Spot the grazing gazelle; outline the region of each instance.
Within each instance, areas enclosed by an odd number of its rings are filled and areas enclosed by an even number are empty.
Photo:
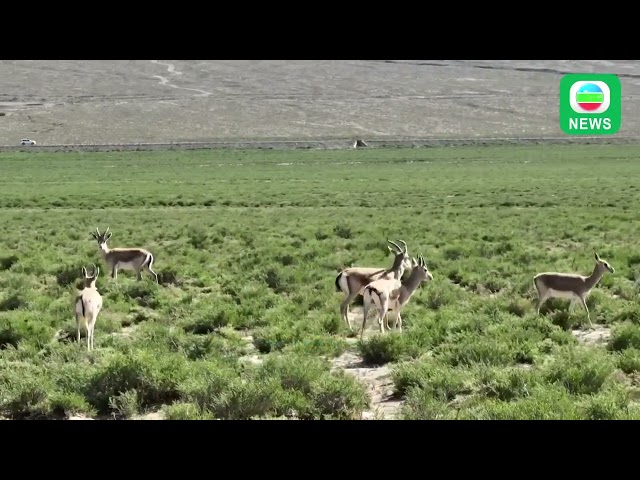
[[[537,314],[539,315],[541,306],[550,298],[559,298],[571,300],[570,310],[578,300],[583,306],[586,311],[590,327],[593,328],[590,318],[589,310],[586,304],[586,300],[591,291],[606,272],[614,273],[615,269],[606,261],[599,257],[598,253],[594,252],[596,264],[591,274],[587,276],[576,274],[552,272],[548,272],[540,273],[534,276],[533,282],[538,294],[538,299],[536,307]]]
[[[99,275],[99,268],[93,265],[92,275],[88,275],[86,268],[82,266],[84,289],[77,294],[75,301],[75,310],[77,329],[77,341],[80,342],[80,334],[81,328],[85,328],[87,335],[87,349],[92,351],[94,344],[94,334],[96,321],[102,307],[102,298],[96,287],[96,281]]]
[[[378,309],[379,315],[378,321],[380,326],[381,333],[384,332],[384,323],[390,331],[388,320],[388,312],[393,310],[396,314],[396,319],[394,327],[402,331],[402,322],[400,311],[404,305],[408,303],[410,299],[422,282],[434,280],[428,268],[422,255],[419,255],[418,260],[412,258],[412,269],[408,278],[402,281],[399,279],[379,279],[372,282],[364,288],[363,299],[364,299],[363,320],[360,338],[362,339],[366,323],[368,312],[373,305]]]
[[[141,271],[143,270],[147,271],[155,277],[155,282],[159,284],[157,275],[152,268],[154,257],[151,252],[143,248],[108,248],[107,241],[111,238],[112,234],[108,228],[101,234],[97,227],[95,232],[91,234],[95,238],[102,253],[103,258],[111,272],[112,279],[117,279],[117,273],[118,269],[135,271],[139,282],[142,278]]]
[[[335,280],[336,291],[345,293],[345,298],[341,303],[340,307],[341,315],[351,331],[351,323],[348,316],[349,310],[349,305],[354,301],[357,296],[362,294],[364,287],[371,282],[380,278],[401,278],[405,270],[411,268],[411,261],[407,251],[407,244],[402,240],[398,240],[404,245],[404,250],[395,243],[390,240],[387,241],[397,249],[395,251],[388,246],[389,251],[395,255],[393,263],[390,268],[362,267],[350,267],[343,270],[338,274]]]

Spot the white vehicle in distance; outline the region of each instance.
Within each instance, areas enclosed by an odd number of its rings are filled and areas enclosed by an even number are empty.
[[[36,142],[33,140],[26,138],[25,139],[21,139],[21,145],[24,146],[32,146],[36,145]]]

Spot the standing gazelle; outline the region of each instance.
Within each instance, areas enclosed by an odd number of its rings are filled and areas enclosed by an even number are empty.
[[[379,279],[372,282],[364,288],[363,297],[364,301],[363,320],[360,338],[362,339],[369,310],[374,305],[378,310],[379,316],[378,320],[381,333],[384,332],[384,324],[389,330],[388,317],[388,312],[393,310],[396,314],[396,320],[394,326],[402,330],[402,321],[400,313],[401,309],[406,305],[422,282],[433,280],[433,276],[429,270],[422,255],[419,255],[418,259],[412,259],[412,269],[408,278],[403,281],[399,279]]]
[[[388,242],[395,247],[395,251],[388,246],[389,251],[395,255],[393,263],[390,268],[363,267],[350,267],[343,270],[339,273],[335,279],[336,292],[344,292],[345,297],[340,306],[341,315],[351,331],[351,323],[348,317],[349,310],[349,306],[355,299],[359,295],[361,295],[365,286],[375,280],[381,278],[401,278],[405,270],[411,268],[411,260],[407,252],[407,244],[403,240],[399,240],[405,248],[403,249],[389,239]]]
[[[578,300],[586,311],[590,327],[593,328],[590,318],[589,310],[586,304],[586,300],[591,291],[606,272],[614,273],[615,269],[606,261],[601,259],[598,254],[594,252],[596,264],[591,274],[587,276],[576,274],[549,272],[540,273],[534,276],[533,282],[538,294],[538,299],[536,307],[537,314],[539,315],[541,306],[550,298],[559,298],[571,300],[570,310]]]
[[[97,227],[95,232],[92,232],[92,236],[96,239],[104,260],[111,271],[111,275],[113,279],[117,279],[117,273],[118,269],[135,271],[139,282],[142,278],[141,271],[143,270],[147,271],[155,277],[156,283],[159,283],[157,274],[152,269],[154,258],[153,254],[149,251],[143,248],[117,248],[109,249],[106,242],[111,238],[112,234],[108,228],[101,234]]]
[[[94,344],[94,333],[96,321],[102,307],[102,298],[96,287],[96,282],[99,275],[99,268],[93,265],[92,275],[88,275],[86,268],[82,266],[84,289],[77,294],[75,301],[75,312],[77,328],[77,341],[80,342],[80,334],[81,328],[85,328],[87,335],[87,349],[92,351]]]

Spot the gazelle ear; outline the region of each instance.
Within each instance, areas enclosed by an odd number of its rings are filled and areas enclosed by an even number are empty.
[[[109,232],[107,236],[105,237],[105,241],[111,238],[112,234],[112,232]]]
[[[93,277],[96,278],[98,278],[100,272],[100,268],[98,267],[96,267]]]
[[[396,253],[391,247],[387,245],[387,247],[390,253],[394,254]]]
[[[600,259],[600,258],[597,252],[594,251],[594,256],[597,261],[601,260]]]
[[[86,268],[83,265],[82,269],[82,273],[85,278],[89,277],[88,276]]]

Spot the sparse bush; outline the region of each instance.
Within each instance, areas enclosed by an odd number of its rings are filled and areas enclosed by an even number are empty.
[[[78,288],[82,288],[81,286],[83,282],[82,279],[81,267],[77,266],[64,266],[59,268],[55,273],[57,284],[61,286],[66,287],[70,285],[74,285]]]
[[[531,302],[521,298],[516,299],[512,299],[509,303],[507,307],[507,311],[511,314],[520,317],[524,317],[526,313],[532,309]]]
[[[613,328],[611,334],[608,344],[609,349],[616,351],[620,351],[629,348],[640,349],[640,325],[626,323],[621,325],[620,325]]]
[[[626,322],[630,322],[636,325],[640,325],[640,304],[632,304],[621,309],[615,314],[613,320],[618,323]]]
[[[613,386],[600,392],[596,395],[586,396],[582,403],[583,417],[588,420],[615,420],[625,418],[628,412],[629,402],[628,395],[622,387],[618,386]]]
[[[432,394],[417,387],[409,387],[407,391],[407,397],[405,403],[401,408],[400,417],[406,420],[444,420],[456,418],[457,414],[456,410],[447,406],[446,402],[441,399],[435,398]]]
[[[183,402],[177,402],[171,405],[170,405],[164,409],[164,415],[167,420],[209,420],[214,419],[213,415],[209,412],[203,412],[196,404]]]
[[[513,346],[506,343],[497,343],[488,339],[468,337],[464,335],[458,342],[448,344],[437,349],[439,357],[453,366],[469,366],[477,364],[504,366],[513,364],[517,362],[519,353],[518,349]]]
[[[617,358],[617,365],[624,373],[628,374],[636,372],[640,372],[640,350],[632,347],[624,350],[621,353]]]
[[[343,338],[337,337],[330,337],[322,335],[312,335],[301,340],[290,344],[283,348],[283,352],[302,353],[309,355],[326,355],[330,357],[336,357],[345,352],[348,346],[347,342]]]
[[[90,404],[97,408],[100,413],[107,413],[110,405],[109,399],[131,390],[136,390],[141,406],[145,406],[170,402],[179,398],[178,385],[188,374],[185,357],[177,355],[154,355],[143,351],[132,355],[114,354],[106,364],[97,370],[90,382],[87,389],[86,396]]]
[[[544,377],[548,382],[557,383],[565,387],[570,394],[592,394],[598,392],[607,378],[613,371],[615,367],[613,359],[603,351],[588,349],[584,347],[565,348],[559,350],[557,356],[546,366]]]
[[[540,379],[534,372],[518,367],[508,367],[504,369],[490,368],[480,368],[478,374],[478,388],[480,393],[489,398],[495,398],[501,401],[507,402],[518,398],[522,398],[530,396],[533,387],[540,384]]]
[[[273,269],[269,269],[265,274],[265,281],[268,286],[277,294],[286,293],[290,292],[291,288],[289,280],[281,273]]]
[[[312,404],[316,413],[315,419],[359,419],[364,409],[368,407],[370,401],[365,386],[352,377],[348,376],[345,372],[341,371],[330,375],[325,375],[319,378],[312,386],[312,390],[310,394]]]
[[[471,385],[469,372],[463,369],[457,369],[447,365],[436,362],[431,359],[402,362],[393,372],[392,376],[394,383],[395,393],[400,396],[405,394],[413,387],[419,387],[425,394],[429,394],[439,401],[447,402],[452,400],[458,395],[471,392]]]
[[[131,418],[139,412],[141,403],[137,390],[133,389],[120,393],[109,398],[109,408],[118,415],[125,418]]]
[[[382,365],[391,362],[395,362],[405,357],[411,358],[417,354],[413,345],[411,345],[406,336],[399,332],[392,331],[384,334],[375,334],[365,340],[358,342],[358,349],[365,363],[371,365]]]
[[[334,227],[334,233],[337,237],[345,239],[351,239],[353,234],[352,231],[351,227],[344,225],[338,225]]]
[[[255,331],[253,337],[253,343],[260,353],[268,353],[281,350],[288,345],[300,340],[300,334],[298,331],[291,329],[287,329],[280,326],[276,326],[274,327],[268,327]]]
[[[239,379],[235,379],[228,384],[225,389],[216,399],[212,407],[212,411],[216,418],[234,420],[246,420],[255,417],[261,417],[276,410],[282,393],[279,383],[276,379],[270,379],[260,382],[243,382]]]
[[[549,387],[538,387],[531,390],[531,395],[509,402],[504,402],[497,399],[491,399],[480,403],[476,406],[471,407],[460,414],[459,419],[494,420],[576,420],[581,419],[579,409],[571,397],[564,389]]]
[[[178,388],[179,396],[181,401],[195,405],[199,408],[201,412],[214,409],[221,395],[238,376],[237,372],[228,367],[225,367],[216,362],[197,362],[192,368],[191,375],[185,378],[179,383]]]
[[[11,255],[4,257],[0,258],[0,270],[7,270],[11,269],[12,266],[18,262],[19,258],[15,255]]]
[[[204,312],[184,326],[184,331],[200,335],[206,335],[219,329],[226,326],[233,325],[236,315],[232,309],[224,308],[215,308],[207,312]]]

